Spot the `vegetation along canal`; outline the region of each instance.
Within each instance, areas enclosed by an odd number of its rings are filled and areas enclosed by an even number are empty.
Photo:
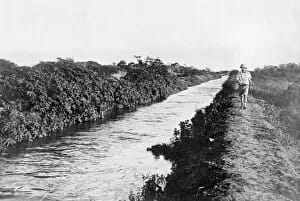
[[[17,200],[97,200],[106,201],[126,199],[130,191],[135,191],[143,185],[143,175],[160,174],[167,174],[170,170],[172,164],[161,158],[156,160],[151,153],[146,151],[146,148],[159,143],[168,142],[179,122],[185,119],[189,119],[194,116],[195,110],[207,106],[221,87],[227,77],[225,76],[220,79],[210,81],[197,86],[191,87],[186,90],[171,96],[162,102],[139,108],[133,112],[116,115],[104,123],[84,123],[74,128],[66,129],[67,134],[57,139],[45,141],[28,146],[17,153],[4,155],[0,159],[0,199],[12,201]]]

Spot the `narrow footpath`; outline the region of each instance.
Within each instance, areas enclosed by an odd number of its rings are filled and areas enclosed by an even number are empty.
[[[229,186],[229,195],[221,200],[254,201],[285,201],[289,200],[296,201],[300,200],[300,169],[299,165],[300,153],[299,142],[292,139],[280,128],[280,124],[276,119],[277,109],[261,100],[250,97],[247,109],[240,109],[240,102],[236,93],[233,99],[233,107],[230,113],[228,121],[228,128],[226,136],[226,140],[231,142],[227,152],[223,157],[225,164],[225,170],[229,172],[230,178],[225,181]]]

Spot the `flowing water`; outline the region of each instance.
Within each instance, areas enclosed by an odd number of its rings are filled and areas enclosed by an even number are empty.
[[[154,158],[151,153],[146,151],[146,148],[158,143],[168,143],[179,122],[191,118],[194,114],[196,109],[202,108],[208,105],[219,90],[226,77],[210,81],[197,86],[191,87],[186,90],[171,96],[166,101],[143,107],[139,107],[136,111],[117,115],[104,123],[87,123],[65,130],[62,137],[29,145],[22,149],[6,155],[0,158],[0,199],[12,201],[19,200],[26,201],[83,200],[110,201],[126,199],[131,191],[135,191],[143,185],[143,175],[156,174],[166,174],[170,172],[171,164],[162,158]]]

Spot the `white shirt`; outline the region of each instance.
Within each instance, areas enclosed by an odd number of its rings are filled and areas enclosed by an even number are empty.
[[[249,85],[252,77],[250,73],[251,72],[245,71],[247,72],[242,73],[244,72],[239,72],[237,76],[237,80],[240,85]]]

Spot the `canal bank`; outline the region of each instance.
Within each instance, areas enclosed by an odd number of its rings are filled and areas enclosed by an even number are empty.
[[[172,163],[172,172],[165,177],[165,183],[162,188],[162,180],[155,176],[149,179],[144,186],[141,192],[136,195],[131,197],[131,200],[152,200],[193,201],[191,200],[208,201],[213,200],[225,196],[229,185],[223,182],[229,177],[223,166],[224,164],[223,155],[225,154],[230,143],[225,137],[228,127],[227,120],[233,107],[232,100],[235,89],[235,83],[236,71],[230,73],[228,80],[223,85],[222,90],[217,93],[211,104],[204,109],[198,110],[191,120],[181,121],[180,128],[174,131],[174,135],[169,144],[160,144],[152,146],[149,150],[156,156],[163,156]]]
[[[166,178],[155,174],[147,180],[141,192],[130,196],[130,201],[148,201],[152,200],[165,201],[208,201],[215,200],[226,201],[245,200],[254,201],[258,200],[265,201],[273,200],[292,201],[299,201],[300,192],[299,165],[300,152],[299,147],[300,140],[297,136],[298,130],[285,121],[288,116],[283,117],[285,109],[274,106],[266,101],[257,99],[250,96],[247,109],[241,109],[234,75],[233,71],[228,81],[224,84],[223,88],[215,97],[213,103],[204,110],[199,110],[191,120],[182,122],[179,130],[175,131],[171,143],[154,145],[149,149],[156,156],[162,155],[172,163],[172,171]]]
[[[224,163],[224,169],[230,176],[224,181],[228,186],[228,190],[226,196],[222,197],[222,201],[234,200],[265,201],[273,200],[284,201],[300,201],[300,164],[299,160],[300,156],[300,141],[295,136],[295,131],[290,134],[287,130],[287,124],[279,121],[281,109],[270,104],[263,100],[257,99],[253,97],[249,97],[248,106],[246,110],[241,110],[238,95],[232,99],[233,107],[227,121],[228,127],[225,139],[231,143],[223,157]]]
[[[1,170],[0,186],[2,198],[12,201],[20,200],[41,200],[45,195],[48,200],[89,200],[89,196],[96,200],[107,201],[125,199],[131,191],[136,192],[143,184],[143,175],[160,174],[169,174],[171,163],[162,159],[155,159],[150,152],[146,152],[146,148],[158,143],[167,143],[172,136],[173,131],[182,119],[189,119],[195,114],[195,110],[205,107],[211,102],[216,94],[221,88],[226,76],[221,79],[212,80],[197,86],[191,87],[186,90],[170,96],[164,101],[143,107],[138,107],[136,111],[115,116],[103,124],[83,124],[75,130],[70,130],[59,138],[51,141],[26,147],[17,154],[9,155],[1,158]]]

